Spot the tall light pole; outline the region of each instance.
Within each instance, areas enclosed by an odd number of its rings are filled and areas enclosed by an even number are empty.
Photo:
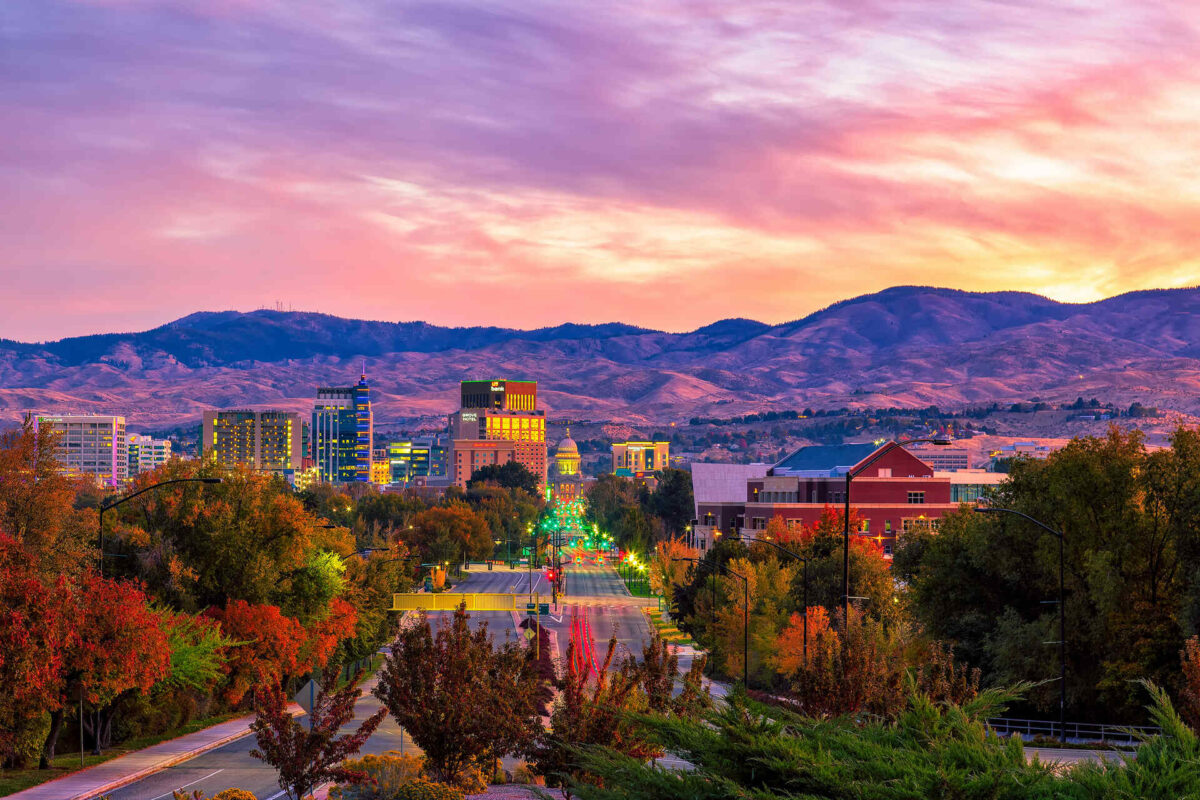
[[[208,477],[202,478],[182,478],[166,480],[146,487],[134,493],[100,505],[98,513],[98,541],[99,545],[98,560],[99,576],[104,577],[104,533],[103,524],[104,512],[117,507],[149,491],[173,484],[186,483],[218,484],[222,482],[222,478]],[[94,745],[93,755],[101,755],[100,709],[97,707],[95,716]],[[82,741],[82,699],[81,701],[81,743]]]
[[[844,503],[844,543],[843,566],[843,622],[843,626],[848,626],[849,616],[849,558],[850,512],[851,508],[850,493],[852,479],[863,472],[873,463],[894,449],[888,445],[897,445],[901,446],[920,443],[927,443],[939,446],[951,445],[951,440],[940,438],[908,440],[904,442],[891,442],[879,448],[869,459],[847,470],[845,478]]]
[[[104,570],[104,537],[103,522],[104,512],[117,507],[149,491],[173,484],[186,483],[221,484],[222,478],[206,477],[204,478],[186,478],[172,479],[154,484],[144,488],[134,493],[118,499],[101,504],[98,515],[99,541],[99,573],[103,578]]]
[[[714,562],[716,566],[728,574],[739,579],[743,582],[744,601],[743,612],[744,621],[743,628],[743,685],[748,689],[748,625],[749,615],[748,582],[747,577],[740,574],[731,569],[726,565]],[[672,561],[689,561],[697,565],[700,560],[693,558],[673,558]]]
[[[995,514],[1009,514],[1022,518],[1058,538],[1059,548],[1058,595],[1057,602],[1059,613],[1059,627],[1060,691],[1060,734],[1064,743],[1066,739],[1065,728],[1066,674],[1065,643],[1064,564],[1064,537],[1063,533],[1022,512],[1012,509],[983,506],[977,506],[973,509],[976,513]]]
[[[808,559],[769,540],[752,537],[739,536],[740,540],[753,542],[767,545],[803,563],[803,615],[803,658],[806,665],[807,662],[808,625],[807,621],[808,597]]]

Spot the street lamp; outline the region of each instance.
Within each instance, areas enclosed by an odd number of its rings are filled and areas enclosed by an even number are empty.
[[[716,566],[723,570],[728,574],[742,580],[743,584],[744,597],[743,616],[743,685],[748,689],[748,624],[749,614],[748,581],[746,577],[734,571],[724,564],[714,562]],[[689,561],[697,565],[700,560],[693,558],[673,558],[672,561]]]
[[[99,509],[98,517],[99,537],[99,568],[100,576],[103,577],[104,571],[103,566],[104,551],[103,522],[104,512],[114,508],[145,493],[171,484],[186,483],[220,484],[223,479],[212,477],[202,478],[182,478],[163,481],[146,487],[134,493],[110,502],[102,503]],[[98,748],[96,754],[100,754]]]
[[[1059,626],[1060,690],[1060,731],[1063,741],[1066,741],[1065,727],[1066,675],[1065,646],[1064,565],[1064,537],[1063,533],[1022,512],[1012,509],[984,506],[977,506],[973,508],[976,513],[993,514],[1008,514],[1020,517],[1058,538],[1059,561],[1058,592],[1057,602],[1059,613]]]
[[[212,477],[182,478],[166,480],[146,487],[132,494],[100,505],[98,513],[98,539],[99,543],[98,562],[100,577],[104,576],[104,537],[103,520],[105,511],[115,508],[128,501],[142,494],[171,484],[186,483],[220,484],[223,479]],[[99,712],[99,708],[96,713],[95,739],[93,755],[101,755]],[[81,743],[82,741],[82,700],[81,702]]]
[[[885,446],[880,448],[867,460],[856,467],[852,467],[847,470],[845,478],[844,505],[844,542],[843,565],[843,626],[848,626],[849,614],[849,555],[850,511],[851,507],[850,498],[851,480],[884,455],[891,452],[893,448]],[[946,446],[951,444],[950,439],[938,438],[908,440],[902,443],[893,441],[889,444],[902,445],[907,445],[919,443],[927,443],[939,446]]]
[[[803,647],[803,656],[805,664],[807,664],[807,651],[808,629],[807,619],[808,597],[808,559],[769,540],[750,537],[740,536],[739,540],[754,542],[770,546],[802,562],[803,566],[803,634],[804,638]]]

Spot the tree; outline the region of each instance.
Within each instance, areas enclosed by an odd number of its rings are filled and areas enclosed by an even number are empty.
[[[1183,684],[1180,693],[1180,714],[1189,725],[1195,730],[1200,730],[1200,637],[1192,636],[1185,643],[1180,655]]]
[[[25,742],[38,731],[37,721],[61,700],[61,683],[66,664],[65,655],[75,636],[69,609],[69,591],[63,578],[48,585],[42,581],[33,558],[9,535],[0,532],[0,684],[6,687],[0,694],[0,763],[8,762],[21,769],[37,753]],[[37,737],[38,751],[45,737]]]
[[[305,621],[323,615],[336,590],[337,567],[323,552],[346,556],[354,549],[348,529],[323,529],[282,479],[245,468],[223,469],[212,463],[173,461],[153,472],[138,476],[133,488],[176,478],[221,476],[222,484],[202,487],[192,483],[175,484],[146,494],[122,506],[110,548],[131,557],[118,560],[115,565],[145,582],[153,597],[182,610],[198,611],[234,600],[279,606],[285,614]],[[116,524],[117,514],[105,515]]]
[[[488,527],[484,520],[467,505],[457,503],[448,506],[429,509],[414,516],[407,544],[421,555],[426,561],[454,563],[465,555],[470,558],[483,559],[491,555],[493,543]]]
[[[0,534],[5,534],[29,553],[41,575],[50,579],[61,575],[77,579],[84,569],[94,564],[97,553],[95,511],[73,509],[73,500],[83,484],[60,475],[60,466],[55,457],[57,438],[48,424],[39,429],[27,419],[20,427],[0,432]]]
[[[400,725],[406,729],[426,756],[426,768],[436,780],[450,783],[461,781],[467,768],[493,756],[521,740],[522,732],[536,725],[537,666],[528,648],[521,657],[508,645],[496,650],[485,622],[472,633],[464,604],[459,606],[449,624],[440,624],[435,635],[424,612],[401,630],[386,661],[374,693],[386,706]]]
[[[650,497],[650,508],[663,522],[668,536],[680,535],[694,514],[694,500],[690,473],[683,470],[668,468],[660,471],[657,475],[657,485]]]
[[[282,614],[277,606],[251,604],[241,600],[233,600],[223,609],[210,609],[207,614],[219,622],[224,635],[236,643],[225,651],[223,669],[227,678],[223,694],[225,701],[234,707],[240,706],[252,688],[279,686],[286,677],[297,673],[300,662],[300,651],[306,637],[306,632],[299,622]]]
[[[651,590],[659,595],[669,598],[673,596],[675,587],[682,585],[686,582],[691,562],[683,559],[696,559],[700,551],[688,546],[681,538],[674,538],[657,543],[649,563],[649,579]]]
[[[1063,533],[1069,713],[1076,718],[1135,722],[1142,712],[1134,679],[1147,677],[1176,691],[1181,688],[1178,655],[1187,634],[1200,619],[1200,433],[1190,430],[1175,431],[1170,448],[1148,454],[1140,433],[1113,428],[1103,437],[1078,438],[1043,461],[1019,459],[996,493],[995,505],[1020,511]],[[1058,598],[1059,544],[1057,537],[1012,515],[967,513],[945,516],[937,533],[916,531],[902,538],[894,562],[896,577],[908,585],[908,600],[915,618],[933,637],[955,643],[956,652],[969,663],[981,668],[987,685],[1040,680],[1057,674],[1057,653],[1041,643],[1058,640],[1058,607],[1045,601]],[[1058,704],[1058,685],[1043,685],[1030,693],[1029,702],[1045,711]]]
[[[56,695],[51,706],[51,724],[43,756],[44,764],[52,756],[62,725],[65,708],[81,699],[101,711],[99,727],[92,732],[101,743],[109,740],[112,722],[111,704],[124,693],[132,691],[146,692],[169,675],[170,654],[167,637],[145,595],[132,582],[102,578],[94,574],[87,576],[70,597],[68,611],[74,630],[64,654],[64,666],[56,687]]]
[[[167,637],[170,656],[168,676],[162,681],[162,686],[172,689],[204,690],[214,685],[223,675],[222,668],[225,663],[224,653],[236,643],[221,632],[220,623],[209,617],[174,611],[168,608],[156,608],[155,612],[159,617],[160,625]]]
[[[485,483],[493,483],[501,487],[511,489],[522,489],[532,496],[538,496],[541,482],[540,477],[531,472],[524,464],[516,461],[510,461],[500,465],[487,465],[476,469],[472,474],[468,482],[468,488]]]
[[[304,800],[321,784],[330,781],[356,784],[368,779],[366,773],[346,768],[342,762],[358,752],[388,712],[383,707],[362,722],[353,733],[340,734],[341,728],[354,718],[355,703],[361,692],[357,685],[361,673],[343,688],[332,692],[322,688],[309,715],[308,727],[296,720],[286,709],[286,700],[280,686],[268,685],[257,693],[256,719],[250,726],[256,737],[257,748],[249,754],[277,769],[279,785],[289,800]]]

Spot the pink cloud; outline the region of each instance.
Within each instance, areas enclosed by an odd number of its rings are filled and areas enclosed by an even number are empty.
[[[0,337],[43,338],[156,324],[201,308],[251,307],[276,301],[351,316],[527,326],[612,319],[680,330],[728,316],[789,320],[844,296],[904,282],[1043,291],[1069,299],[1183,282],[1200,272],[1193,232],[1197,218],[1195,114],[1200,108],[1197,20],[1184,9],[1144,4],[865,2],[618,3],[604,8],[564,3],[389,3],[354,0],[304,10],[277,2],[178,3],[11,0],[0,13],[0,78],[6,86],[0,147],[0,263],[9,290],[0,299]]]

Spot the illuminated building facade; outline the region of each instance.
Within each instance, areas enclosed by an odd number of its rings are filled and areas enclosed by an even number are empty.
[[[302,468],[303,459],[302,438],[303,421],[300,413],[277,410],[226,410],[204,412],[202,425],[201,446],[203,457],[227,466],[244,465],[256,470],[278,473],[292,472]]]
[[[628,441],[612,444],[612,462],[614,474],[627,477],[644,477],[669,466],[669,441]]]
[[[449,442],[442,436],[423,436],[392,442],[386,449],[392,483],[407,483],[419,477],[444,477],[446,473],[446,455]]]
[[[580,471],[581,460],[577,444],[570,436],[570,430],[568,425],[565,437],[556,445],[550,479],[550,487],[554,501],[571,502],[580,499],[584,493],[585,483]]]
[[[59,438],[55,454],[64,474],[72,476],[87,475],[106,486],[119,487],[129,478],[129,470],[125,418],[121,416],[91,415],[47,415],[36,415],[37,428],[47,425]]]
[[[312,416],[310,435],[312,441],[314,462],[322,481],[333,483],[370,482],[373,440],[373,422],[368,385],[364,371],[357,385],[349,387],[319,387]]]
[[[157,439],[143,434],[129,434],[127,438],[128,472],[131,477],[144,472],[150,472],[170,460],[172,452],[172,442],[167,439]]]
[[[547,450],[544,412],[537,409],[537,384],[533,381],[462,381],[461,397],[464,404],[462,409],[450,416],[451,453],[449,457],[451,469],[457,475],[458,466],[455,451],[460,442],[506,440],[514,444],[514,459],[531,471],[544,487],[547,481]]]

